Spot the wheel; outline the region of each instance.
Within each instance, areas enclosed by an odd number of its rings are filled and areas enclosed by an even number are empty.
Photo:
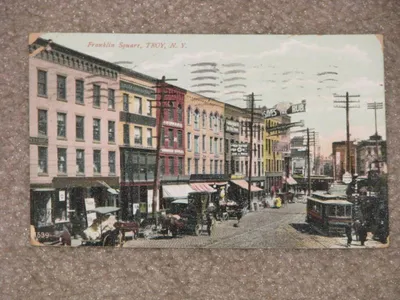
[[[116,238],[114,234],[111,233],[107,235],[104,238],[103,242],[103,246],[115,246],[116,244]]]
[[[197,224],[195,227],[195,231],[194,232],[196,236],[199,236],[202,230],[201,226],[202,227],[200,224]]]

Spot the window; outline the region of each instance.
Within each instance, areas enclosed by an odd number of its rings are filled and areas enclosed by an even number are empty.
[[[115,142],[115,121],[108,121],[108,142]]]
[[[142,99],[140,97],[136,97],[135,95],[134,100],[134,113],[138,114],[142,114]]]
[[[64,100],[66,100],[66,77],[64,76],[57,75],[57,99]]]
[[[217,115],[215,115],[214,120],[214,132],[218,132],[218,128],[219,116]]]
[[[47,147],[38,147],[38,173],[41,174],[47,174],[48,170],[48,151]]]
[[[223,122],[223,118],[222,115],[219,119],[219,131],[222,131],[223,129],[223,124],[222,126]]]
[[[84,150],[78,149],[76,151],[76,159],[77,173],[80,174],[84,174],[85,172],[85,154]]]
[[[223,140],[221,137],[220,142],[220,147],[219,148],[221,154],[223,151]]]
[[[147,114],[148,116],[152,116],[152,102],[151,100],[147,100]]]
[[[217,154],[218,154],[218,138],[214,138],[214,153]]]
[[[205,174],[206,164],[206,159],[203,159],[202,170],[202,174]]]
[[[188,158],[187,163],[187,167],[188,175],[192,174],[191,173],[191,158]]]
[[[173,129],[169,129],[168,132],[168,145],[169,147],[173,147],[174,143],[174,134]]]
[[[165,173],[165,157],[160,157],[160,175],[164,175]]]
[[[261,158],[261,152],[260,145],[257,145],[258,158]]]
[[[202,151],[205,152],[206,150],[206,135],[203,135],[202,138]]]
[[[202,127],[205,128],[206,126],[206,120],[207,116],[205,110],[202,114]]]
[[[212,172],[213,166],[213,160],[210,160],[210,174],[213,174],[213,170]]]
[[[183,157],[179,157],[178,160],[178,171],[179,175],[182,175],[183,173]]]
[[[199,129],[200,127],[200,114],[198,110],[196,109],[195,113],[194,114],[194,127],[195,129]]]
[[[238,173],[239,173],[239,161],[236,161],[235,164],[235,172]],[[243,172],[243,168],[242,166],[242,170]]]
[[[170,175],[174,175],[174,157],[169,157],[169,163],[168,161],[169,165],[169,173]]]
[[[57,113],[57,137],[60,137],[65,138],[66,136],[66,114],[64,113]]]
[[[191,110],[190,106],[187,110],[187,124],[190,125],[191,123]]]
[[[194,136],[194,151],[195,153],[199,153],[200,152],[199,149],[200,148],[199,145],[199,136]]]
[[[76,116],[76,139],[84,140],[84,117],[82,116]]]
[[[174,119],[174,105],[172,101],[169,102],[168,113],[168,120],[173,121]]]
[[[142,145],[142,128],[140,127],[135,126],[134,129],[134,143],[137,144]]]
[[[123,94],[123,111],[125,112],[129,112],[129,95],[127,94]]]
[[[76,80],[75,83],[75,97],[76,103],[84,104],[84,84],[83,80]]]
[[[113,110],[115,109],[115,90],[113,89],[108,89],[108,109]]]
[[[243,136],[244,126],[243,120],[242,122],[241,120],[240,127],[241,136]]]
[[[183,139],[182,132],[183,131],[179,130],[177,132],[177,138],[178,148],[182,148],[183,146]]]
[[[123,142],[125,145],[129,145],[130,143],[130,130],[129,130],[130,128],[129,124],[124,124],[123,127]]]
[[[257,164],[255,161],[254,164],[253,175],[256,175],[257,174],[256,170],[257,172]]]
[[[96,174],[100,174],[101,172],[101,150],[94,150],[93,153],[93,172]]]
[[[194,166],[195,170],[195,174],[199,174],[199,159],[195,159],[195,168]]]
[[[57,149],[58,165],[58,173],[65,174],[67,173],[67,156],[66,149],[64,148],[59,148]]]
[[[109,173],[111,174],[115,174],[116,172],[116,152],[114,151],[109,151],[108,154],[109,169]]]
[[[213,139],[211,136],[209,139],[210,151],[210,153],[213,153],[213,147],[212,142],[213,144]]]
[[[37,81],[38,86],[37,87],[38,91],[38,95],[41,96],[47,96],[47,73],[46,71],[38,70],[38,83]]]
[[[210,113],[209,118],[209,128],[212,129],[213,117],[212,113]]]
[[[191,140],[191,133],[187,133],[187,149],[190,150],[192,149]]]
[[[241,160],[240,165],[241,171],[240,171],[243,175],[244,173],[244,162],[242,161]]]
[[[223,172],[223,162],[221,159],[220,164],[220,168],[219,171],[220,169],[220,174],[224,173]]]
[[[215,160],[214,163],[215,165],[214,170],[215,174],[218,174],[218,160]]]
[[[93,87],[93,105],[94,107],[98,107],[99,109],[100,105],[100,86],[94,84]]]
[[[152,129],[147,129],[147,146],[151,146],[149,147],[153,146],[152,131]]]
[[[45,110],[38,110],[38,135],[45,136],[47,136],[47,111]]]
[[[96,141],[100,141],[100,128],[101,120],[99,119],[93,119],[93,140]]]
[[[183,118],[183,114],[181,113],[183,113],[181,104],[179,104],[177,108],[177,120],[178,122],[182,122]]]
[[[164,146],[165,146],[165,131],[163,127],[161,130],[161,145]]]

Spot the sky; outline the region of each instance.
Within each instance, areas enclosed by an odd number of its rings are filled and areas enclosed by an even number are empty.
[[[54,42],[84,53],[134,70],[154,77],[176,79],[172,84],[230,104],[245,108],[245,95],[254,93],[257,101],[254,105],[270,107],[282,102],[295,104],[307,100],[307,109],[305,113],[292,114],[292,122],[304,120],[305,126],[313,129],[318,132],[321,154],[327,156],[332,153],[332,141],[341,141],[346,139],[346,117],[344,108],[335,108],[334,100],[344,100],[344,98],[335,98],[333,94],[344,95],[360,95],[350,99],[358,102],[350,105],[359,107],[350,109],[350,131],[352,140],[363,140],[375,133],[374,110],[367,110],[367,102],[383,102],[383,109],[377,111],[378,132],[386,140],[383,51],[379,38],[374,35],[200,35],[158,34],[115,34],[47,33],[40,36]]]

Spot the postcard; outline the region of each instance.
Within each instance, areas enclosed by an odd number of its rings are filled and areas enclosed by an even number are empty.
[[[383,57],[383,37],[377,35],[235,35],[37,33],[29,35],[29,105],[31,244],[39,246],[157,248],[282,248],[289,249],[318,248],[362,249],[387,247],[389,243],[388,178]]]

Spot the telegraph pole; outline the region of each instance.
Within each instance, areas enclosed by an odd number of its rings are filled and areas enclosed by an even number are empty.
[[[350,173],[352,173],[351,162],[350,139],[350,133],[349,116],[349,112],[350,108],[359,108],[359,106],[350,106],[350,103],[359,103],[359,99],[358,101],[351,101],[350,98],[353,97],[360,97],[360,95],[351,95],[347,92],[346,91],[346,95],[338,95],[334,94],[335,99],[336,98],[346,98],[346,100],[345,101],[341,100],[334,100],[334,104],[343,103],[346,105],[337,105],[333,107],[340,108],[345,108],[346,110],[346,134],[347,138],[346,143],[347,148],[346,163],[346,171]]]
[[[378,103],[379,102],[375,102],[371,103],[367,103],[368,106],[366,107],[369,109],[374,109],[375,115],[375,136],[376,138],[375,143],[376,151],[377,159],[376,157],[378,171],[380,174],[380,170],[379,153],[378,139],[377,122],[377,110],[379,109],[383,109],[383,104],[382,102]]]
[[[308,127],[307,129],[307,170],[308,188],[308,196],[310,196],[311,186],[311,182],[310,161],[310,132]]]
[[[252,93],[249,98],[251,99],[246,99],[246,101],[251,101],[251,113],[250,130],[250,145],[249,149],[250,155],[249,169],[248,182],[248,207],[250,211],[251,209],[251,189],[252,183],[251,185],[252,174],[253,154],[253,136],[254,116],[254,102],[256,101],[254,98],[254,93]]]
[[[158,218],[156,210],[157,210],[157,205],[159,201],[160,179],[159,173],[160,165],[160,161],[162,134],[162,130],[164,119],[164,111],[165,93],[166,79],[163,75],[162,79],[157,81],[157,88],[161,86],[160,99],[160,106],[156,106],[159,110],[159,121],[157,125],[157,140],[155,169],[154,172],[153,193],[152,206],[153,216],[156,223],[156,228],[158,225]],[[176,79],[168,79],[168,81]]]

